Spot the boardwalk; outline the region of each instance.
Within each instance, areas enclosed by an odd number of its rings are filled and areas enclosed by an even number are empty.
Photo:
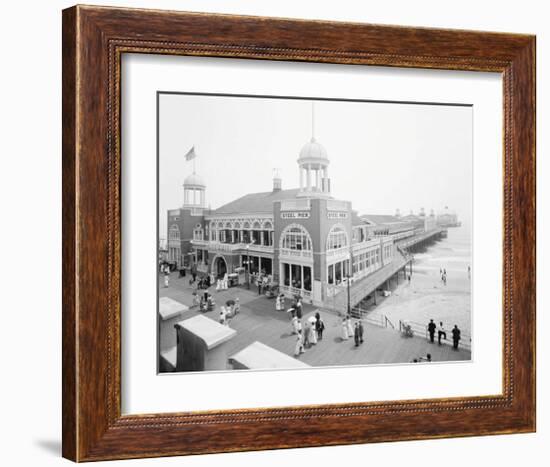
[[[397,249],[391,262],[369,275],[352,283],[350,287],[350,298],[351,306],[354,307],[368,295],[372,294],[374,291],[399,272],[409,263],[411,259],[402,255]],[[327,305],[334,310],[343,311],[347,309],[347,291],[344,285],[341,289],[332,299],[327,299]]]
[[[470,360],[470,352],[465,350],[454,351],[449,345],[430,344],[421,338],[402,338],[398,332],[365,323],[365,343],[357,349],[352,339],[343,342],[340,337],[340,319],[333,313],[321,312],[326,328],[323,340],[306,351],[299,359],[312,366],[395,363],[405,363],[430,353],[434,361]],[[294,355],[295,336],[291,334],[291,325],[286,312],[276,312],[274,300],[258,295],[255,289],[232,288],[218,293],[212,292],[215,297],[218,311],[208,312],[203,315],[217,320],[220,305],[230,298],[239,297],[241,304],[241,313],[231,321],[230,327],[237,331],[237,336],[230,341],[228,351],[230,356],[257,340],[288,355]],[[191,289],[186,279],[180,279],[173,275],[170,288],[160,288],[160,296],[168,296],[187,305],[192,305]],[[194,316],[198,313],[195,309],[186,312],[180,317],[161,322],[161,337],[160,346],[162,350],[175,346],[175,332],[173,326],[179,320]],[[304,318],[311,316],[317,309],[309,305],[304,305]]]

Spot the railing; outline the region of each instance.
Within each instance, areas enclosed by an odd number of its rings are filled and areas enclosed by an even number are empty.
[[[360,319],[366,322],[380,327],[389,328],[394,330],[397,328],[394,324],[386,315],[374,312],[369,312],[359,307],[353,307],[351,313],[354,318]]]
[[[419,337],[428,340],[429,336],[427,325],[412,321],[405,321],[399,320],[398,327],[384,314],[368,311],[359,307],[353,307],[351,313],[352,317],[363,320],[365,322],[373,325],[398,331],[401,335],[405,335],[407,331],[406,326],[410,326],[411,337]],[[465,333],[461,332],[461,338],[457,347],[471,351],[471,336]],[[447,339],[440,341],[446,345],[453,345],[452,334],[452,330],[446,330]],[[437,330],[436,331],[435,339],[438,339]]]
[[[192,244],[196,246],[203,246],[215,251],[229,252],[233,252],[239,250],[248,250],[252,252],[256,251],[257,252],[274,253],[274,246],[256,244],[234,243],[229,243],[214,241],[203,240],[193,239]]]
[[[307,299],[311,299],[312,295],[312,292],[305,289],[301,289],[290,286],[282,285],[278,287],[280,288],[280,290],[286,295],[297,296],[295,295],[301,296]]]
[[[435,228],[426,232],[422,232],[416,233],[414,237],[406,240],[401,241],[400,244],[401,248],[408,248],[414,245],[435,235],[443,233],[444,229],[439,228]]]
[[[310,250],[297,250],[285,248],[281,248],[279,253],[281,257],[299,258],[303,258],[310,259],[313,257],[312,251]]]
[[[241,243],[241,248],[246,249],[247,249],[247,245],[248,245],[248,249],[251,251],[256,251],[260,252],[273,253],[274,249],[273,245],[250,244],[243,244],[242,244]]]
[[[348,246],[347,246],[339,248],[326,251],[326,256],[327,260],[330,259],[346,259],[350,258],[350,251]]]

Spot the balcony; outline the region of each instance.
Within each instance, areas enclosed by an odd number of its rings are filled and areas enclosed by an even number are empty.
[[[279,254],[281,260],[306,260],[309,262],[311,262],[313,258],[313,252],[310,250],[298,250],[285,248],[281,248]]]
[[[300,296],[305,299],[307,300],[311,300],[312,296],[312,292],[305,289],[300,289],[290,286],[280,285],[279,288],[281,292],[285,294],[285,296],[289,297]]]
[[[327,261],[331,261],[349,259],[350,257],[350,250],[348,246],[346,246],[341,248],[329,250],[326,251],[326,257]]]
[[[202,240],[192,240],[192,245],[203,248],[205,248],[213,252],[223,252],[232,253],[238,251],[248,251],[251,253],[262,253],[273,254],[274,250],[273,246],[241,243],[227,243],[214,241]]]

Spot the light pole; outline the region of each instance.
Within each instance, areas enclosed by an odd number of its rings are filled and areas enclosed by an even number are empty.
[[[246,245],[247,257],[247,262],[246,260],[247,268],[247,289],[250,290],[250,259],[249,250],[250,246],[254,244],[255,242],[253,239],[252,242],[251,242]]]
[[[348,316],[351,316],[351,310],[350,291],[350,276],[348,273],[346,277],[347,279],[347,312]]]

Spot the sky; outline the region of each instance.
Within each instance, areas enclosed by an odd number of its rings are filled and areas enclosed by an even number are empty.
[[[471,217],[472,195],[472,107],[442,105],[337,101],[314,101],[314,125],[312,125],[312,101],[299,99],[163,94],[159,97],[159,232],[161,238],[166,237],[166,210],[181,207],[183,200],[183,179],[193,172],[193,163],[185,160],[185,155],[193,145],[197,156],[195,161],[196,171],[206,182],[206,204],[214,209],[247,193],[272,191],[273,169],[279,169],[284,189],[299,187],[298,155],[301,149],[311,138],[313,129],[317,141],[326,148],[330,162],[328,170],[333,198],[352,201],[352,208],[363,214],[394,214],[397,207],[403,215],[420,209],[442,211],[446,205],[468,223]]]

